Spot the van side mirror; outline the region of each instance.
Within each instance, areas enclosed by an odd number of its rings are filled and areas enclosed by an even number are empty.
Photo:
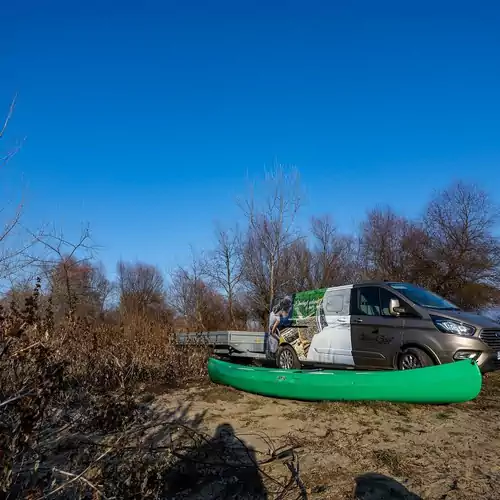
[[[403,314],[406,312],[405,308],[400,306],[399,300],[394,298],[390,299],[389,307],[389,311],[391,315],[396,316],[400,316],[398,315]]]

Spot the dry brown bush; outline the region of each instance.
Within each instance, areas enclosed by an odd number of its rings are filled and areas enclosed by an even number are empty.
[[[171,385],[177,385],[204,378],[209,350],[202,345],[189,346],[189,350],[175,345],[171,324],[162,320],[134,315],[128,315],[117,322],[75,319],[69,316],[55,325],[50,300],[40,304],[40,281],[32,294],[26,298],[24,308],[19,308],[15,301],[0,310],[0,498],[31,497],[38,498],[54,487],[54,464],[46,465],[57,455],[52,448],[47,449],[47,436],[61,436],[69,430],[87,436],[97,432],[123,432],[146,416],[148,411],[137,402],[134,392],[138,382],[153,381]],[[79,464],[92,462],[94,454],[100,452],[98,446],[91,452],[79,443],[68,448],[71,458],[65,457],[64,462],[75,467]],[[90,455],[74,461],[73,456]],[[141,478],[150,473],[145,469]],[[63,480],[72,479],[69,473]]]
[[[180,497],[185,498],[218,492],[232,498],[304,498],[304,488],[300,480],[294,450],[270,449],[269,455],[259,461],[251,449],[233,433],[231,426],[225,424],[213,438],[200,432],[204,415],[189,416],[189,404],[169,412],[158,412],[145,402],[144,395],[135,390],[138,382],[151,381],[174,385],[204,379],[208,349],[200,344],[182,348],[174,345],[171,324],[160,317],[154,319],[129,314],[117,321],[89,321],[67,318],[55,325],[49,300],[40,305],[40,282],[26,300],[24,307],[18,308],[15,300],[0,312],[0,499],[89,498],[152,499]],[[274,462],[282,469],[279,480],[273,477],[264,469]]]

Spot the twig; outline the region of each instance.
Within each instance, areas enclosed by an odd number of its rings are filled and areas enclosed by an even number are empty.
[[[60,428],[52,429],[45,431],[41,431],[40,435],[42,439],[46,441],[48,438],[55,434],[58,434],[73,426],[78,423],[78,421],[82,418],[81,416],[70,422],[66,424],[62,427]]]
[[[77,480],[81,480],[87,484],[88,485],[101,496],[104,500],[108,500],[106,496],[100,490],[81,474],[79,475],[74,474],[69,472],[63,471],[59,469],[54,468],[53,470],[56,472],[66,476],[74,478],[64,484],[66,485],[70,483]]]
[[[7,115],[2,128],[0,131],[0,138],[3,136],[7,128],[9,122],[12,117],[13,113],[16,104],[17,96],[17,92],[11,102]]]
[[[260,472],[260,473],[273,482],[283,487],[283,484],[271,476],[260,468],[260,464],[255,461],[251,455],[250,451],[243,441],[237,436],[234,436],[237,441],[241,444],[246,451],[247,455],[250,460],[257,468]]]
[[[4,344],[1,351],[0,352],[0,360],[3,356],[7,351],[13,339],[12,337],[8,337],[7,340],[4,341]]]
[[[260,432],[246,433],[239,433],[240,438],[241,437],[256,436],[260,438],[268,446],[269,452],[273,456],[279,448],[277,449],[275,448],[273,443],[272,440],[269,435],[262,431],[258,431]]]
[[[299,463],[297,462],[296,468],[293,463],[294,462],[290,461],[286,463],[286,464],[292,475],[292,481],[293,479],[299,488],[301,493],[301,498],[306,499],[307,499],[307,492],[305,487],[300,477],[299,472]]]
[[[0,408],[9,404],[15,401],[31,395],[33,395],[36,393],[32,391],[28,391],[28,392],[23,393],[13,397],[7,400],[0,403]]]
[[[19,350],[11,354],[13,355],[10,356],[14,357],[23,352],[33,348],[43,343],[40,341],[38,341],[33,344],[29,346]]]
[[[64,483],[63,484],[40,497],[36,500],[42,500],[51,496],[77,480],[81,479],[87,482],[89,481],[82,477],[88,470],[103,458],[113,449],[111,447],[103,453],[78,475],[74,475],[74,477],[70,480]],[[73,475],[69,473],[65,473],[69,475]],[[55,469],[55,471],[62,472]]]

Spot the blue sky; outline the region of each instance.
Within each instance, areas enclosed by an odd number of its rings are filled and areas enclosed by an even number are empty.
[[[331,213],[344,231],[355,229],[368,208],[385,202],[407,215],[416,215],[434,190],[460,178],[479,182],[498,196],[500,173],[500,4],[496,2],[370,2],[228,1],[59,2],[27,0],[23,2],[3,2],[0,21],[0,109],[7,109],[12,93],[19,92],[18,106],[2,148],[10,147],[18,138],[27,137],[22,150],[1,174],[3,197],[22,191],[26,204],[26,223],[33,227],[48,222],[60,226],[71,238],[85,221],[90,223],[95,240],[102,246],[100,257],[112,275],[117,258],[146,260],[166,271],[189,260],[189,243],[199,250],[211,247],[214,221],[230,224],[240,216],[234,197],[245,192],[245,177],[259,178],[274,160],[299,167],[309,198],[302,215],[304,221],[312,214]]]

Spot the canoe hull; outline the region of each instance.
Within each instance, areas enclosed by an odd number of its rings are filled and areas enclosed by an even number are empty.
[[[379,401],[434,404],[459,403],[469,401],[477,397],[481,391],[482,376],[476,361],[465,360],[430,367],[401,371],[303,370],[287,370],[258,367],[250,367],[231,363],[210,357],[208,364],[208,372],[212,382],[230,386],[243,391],[274,397],[310,401]]]

